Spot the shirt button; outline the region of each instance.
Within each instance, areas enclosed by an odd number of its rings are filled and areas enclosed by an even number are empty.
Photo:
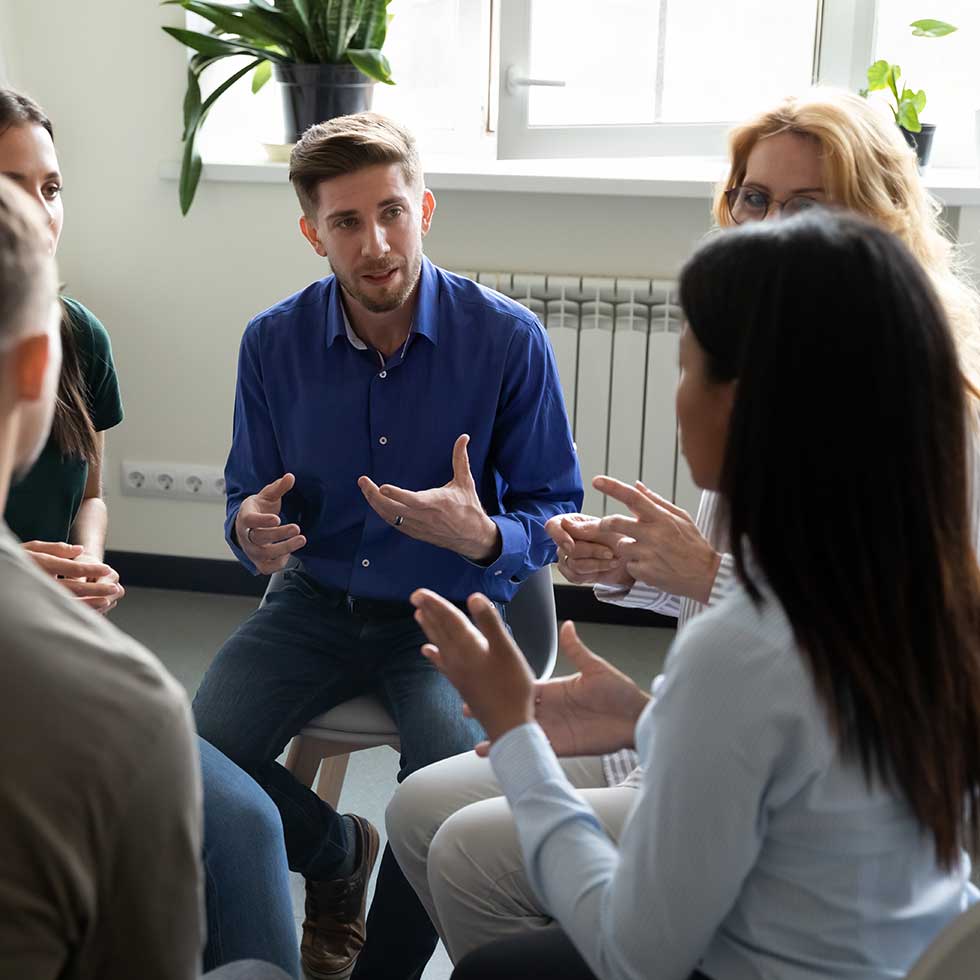
[[[370,566],[370,562],[367,558],[363,559],[361,563],[364,568],[368,568]]]
[[[386,436],[381,436],[379,439],[379,443],[383,446],[387,444],[388,440]]]
[[[495,571],[494,574],[495,576],[499,576],[503,573],[499,570],[497,571]]]
[[[387,373],[386,370],[382,370],[379,375],[380,378],[383,379],[387,377]]]

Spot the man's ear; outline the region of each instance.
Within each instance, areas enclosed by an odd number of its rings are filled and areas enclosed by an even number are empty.
[[[50,337],[45,333],[27,337],[16,343],[9,352],[13,370],[12,376],[18,400],[27,401],[35,401],[43,395],[48,364],[51,353]]]
[[[422,198],[422,212],[421,229],[423,236],[429,232],[436,207],[436,199],[429,189],[425,187]]]
[[[305,214],[300,217],[299,222],[301,232],[313,248],[316,253],[322,257],[326,257],[327,253],[325,248],[321,242],[316,228],[313,222]]]

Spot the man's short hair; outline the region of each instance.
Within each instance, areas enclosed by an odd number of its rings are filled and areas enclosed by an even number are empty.
[[[310,219],[315,218],[318,205],[317,189],[320,182],[376,165],[400,164],[406,182],[413,187],[421,184],[422,172],[415,140],[410,132],[387,117],[370,111],[335,118],[315,125],[306,130],[291,152],[289,177],[305,214]]]
[[[0,175],[0,348],[16,337],[25,326],[24,317],[30,313],[41,291],[48,290],[53,301],[57,292],[49,238],[46,234],[41,213],[37,205],[12,181]]]

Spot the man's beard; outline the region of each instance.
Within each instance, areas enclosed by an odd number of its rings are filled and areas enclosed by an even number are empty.
[[[368,295],[345,277],[337,275],[339,281],[344,290],[368,311],[374,313],[385,313],[390,312],[398,308],[403,304],[414,289],[419,280],[421,267],[421,254],[418,254],[411,267],[404,267],[406,272],[404,285],[396,291],[377,299]],[[397,266],[381,267],[373,274],[383,273]]]

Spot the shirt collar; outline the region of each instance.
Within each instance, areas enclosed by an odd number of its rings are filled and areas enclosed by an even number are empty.
[[[438,339],[438,308],[439,278],[436,269],[427,258],[423,255],[415,311],[412,324],[411,333],[422,335],[435,345]],[[342,300],[340,283],[334,277],[333,286],[330,292],[326,314],[326,344],[329,348],[340,336],[345,336],[354,348],[362,351],[368,348],[355,333],[350,323]]]

